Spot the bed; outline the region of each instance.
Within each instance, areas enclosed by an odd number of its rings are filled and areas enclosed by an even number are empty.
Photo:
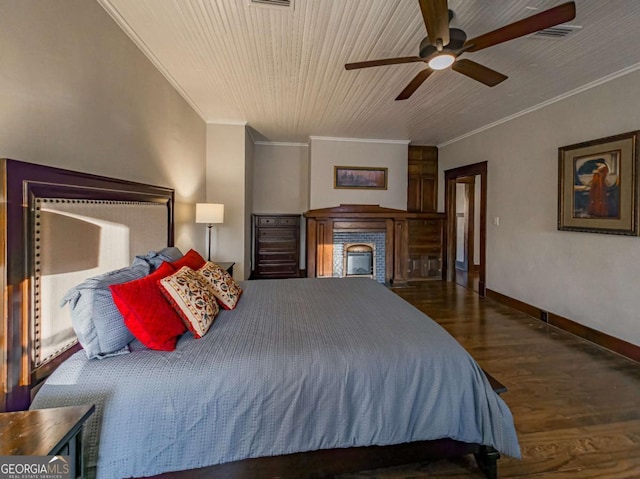
[[[47,182],[61,185],[24,201],[24,179],[21,183],[22,248],[27,252],[23,275],[32,278],[15,299],[28,302],[8,323],[21,321],[16,341],[26,356],[20,364],[26,372],[24,384],[6,382],[5,405],[36,408],[92,403],[97,407],[85,430],[85,461],[88,477],[262,477],[321,477],[414,458],[476,453],[484,465],[488,477],[496,477],[494,460],[499,452],[518,458],[520,452],[510,412],[473,359],[437,324],[374,280],[359,278],[331,278],[249,281],[241,283],[243,293],[235,309],[220,311],[208,333],[198,340],[188,332],[180,337],[173,351],[151,351],[135,339],[128,346],[130,352],[93,360],[68,337],[68,327],[56,326],[49,335],[61,339],[63,346],[50,346],[45,356],[36,354],[46,340],[38,336],[48,323],[60,320],[41,299],[56,288],[40,270],[47,261],[40,256],[46,242],[56,258],[60,256],[54,236],[35,227],[44,211],[57,210],[51,193],[97,201],[102,231],[107,223],[118,223],[102,217],[113,207],[138,210],[156,203],[166,230],[153,233],[152,242],[162,241],[158,248],[173,244],[173,192],[141,185],[90,176],[91,186],[69,187],[73,183],[87,183],[87,176],[47,169]],[[77,219],[88,214],[68,213],[55,212],[51,218]],[[133,238],[141,220],[136,215],[126,228]],[[141,251],[134,245],[128,250],[130,261]],[[34,176],[33,168],[26,168],[22,176]]]

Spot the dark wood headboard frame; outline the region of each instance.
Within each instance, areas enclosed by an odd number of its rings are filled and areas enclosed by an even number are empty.
[[[167,245],[173,246],[174,240],[174,189],[161,187],[22,162],[16,160],[2,159],[0,166],[0,175],[2,183],[2,201],[0,209],[1,238],[0,259],[3,296],[2,307],[2,355],[0,359],[1,374],[0,378],[3,394],[0,412],[28,409],[31,399],[32,389],[36,387],[65,359],[81,348],[78,344],[37,368],[32,363],[31,338],[31,306],[36,252],[33,246],[33,237],[35,198],[53,198],[152,202],[166,205],[168,218]]]

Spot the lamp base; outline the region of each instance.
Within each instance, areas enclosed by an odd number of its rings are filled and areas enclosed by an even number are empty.
[[[208,232],[208,246],[207,261],[211,261],[211,250],[212,232],[213,224],[207,224]]]

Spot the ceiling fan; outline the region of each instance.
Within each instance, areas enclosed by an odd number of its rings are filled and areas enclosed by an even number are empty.
[[[417,62],[427,63],[427,68],[418,73],[398,96],[395,100],[404,100],[410,97],[424,81],[436,71],[450,68],[488,86],[492,87],[507,79],[507,76],[466,58],[458,59],[465,52],[474,52],[572,20],[576,15],[575,2],[568,2],[468,40],[465,32],[456,28],[448,28],[453,14],[448,8],[447,0],[418,0],[428,35],[421,42],[418,56],[402,57],[374,60],[346,64],[345,68],[349,70],[387,65]]]

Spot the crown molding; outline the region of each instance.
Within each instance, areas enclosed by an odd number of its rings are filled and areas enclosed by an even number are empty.
[[[317,136],[309,136],[310,140],[334,141],[345,142],[375,143],[380,143],[399,144],[408,145],[410,142],[410,140],[400,140],[378,139],[354,138],[328,137]]]
[[[206,121],[207,126],[208,125],[214,125],[235,126],[247,126],[248,123],[245,121],[240,121],[228,120],[230,121],[222,120],[214,120],[212,121]]]
[[[307,143],[285,142],[281,142],[259,141],[255,141],[254,143],[255,145],[268,146],[281,146],[302,147],[307,147],[310,145]]]

